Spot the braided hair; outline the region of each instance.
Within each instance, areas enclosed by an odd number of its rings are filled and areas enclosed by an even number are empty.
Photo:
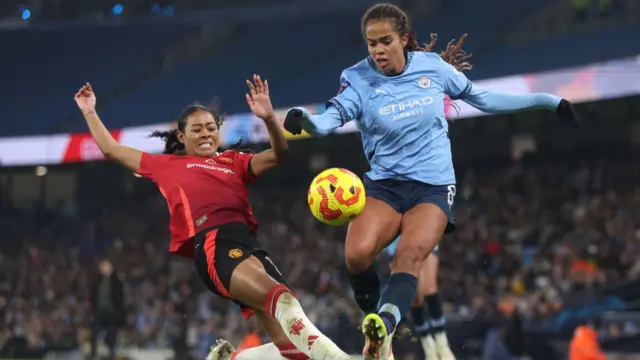
[[[395,19],[396,30],[401,36],[408,35],[408,40],[405,51],[420,51],[433,52],[437,39],[437,34],[433,33],[430,36],[430,42],[422,45],[418,42],[416,33],[413,29],[409,17],[402,9],[395,5],[387,3],[383,3],[372,6],[367,10],[362,18],[361,28],[364,35],[366,26],[370,21],[374,20]],[[460,71],[471,70],[472,66],[467,60],[472,56],[468,54],[461,48],[467,38],[467,34],[463,34],[458,41],[454,39],[449,42],[444,50],[439,53],[442,59],[453,66]]]

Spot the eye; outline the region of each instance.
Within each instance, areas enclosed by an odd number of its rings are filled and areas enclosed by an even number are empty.
[[[333,193],[336,191],[336,187],[332,184],[330,184],[330,192]]]
[[[201,131],[201,129],[199,128],[192,128],[192,132],[193,132],[197,133]]]
[[[356,187],[352,186],[349,188],[349,192],[353,195],[355,195],[355,188]]]

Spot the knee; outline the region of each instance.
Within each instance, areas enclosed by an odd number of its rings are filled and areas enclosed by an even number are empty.
[[[392,265],[392,272],[404,272],[409,273],[415,276],[419,275],[422,264],[428,255],[429,248],[418,244],[417,246],[408,246],[402,249],[397,249]]]
[[[371,266],[377,255],[375,246],[366,242],[360,242],[354,245],[348,245],[345,249],[345,258],[347,267],[350,273],[355,274],[361,273]]]
[[[425,282],[421,287],[421,296],[427,296],[432,295],[438,292],[437,282],[434,280],[429,279],[431,280]]]

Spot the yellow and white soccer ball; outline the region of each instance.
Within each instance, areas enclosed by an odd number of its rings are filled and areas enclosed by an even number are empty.
[[[330,168],[322,172],[315,177],[310,186],[308,193],[308,203],[311,211],[315,218],[328,225],[338,226],[349,222],[361,213],[364,208],[366,201],[366,196],[364,186],[360,178],[350,171],[340,168]]]

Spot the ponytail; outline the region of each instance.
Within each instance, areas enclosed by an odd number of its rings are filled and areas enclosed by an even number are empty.
[[[183,143],[179,141],[177,133],[179,132],[176,128],[171,130],[161,131],[153,131],[149,137],[154,137],[162,139],[165,143],[165,147],[163,153],[166,154],[181,155],[185,152],[185,147]]]

